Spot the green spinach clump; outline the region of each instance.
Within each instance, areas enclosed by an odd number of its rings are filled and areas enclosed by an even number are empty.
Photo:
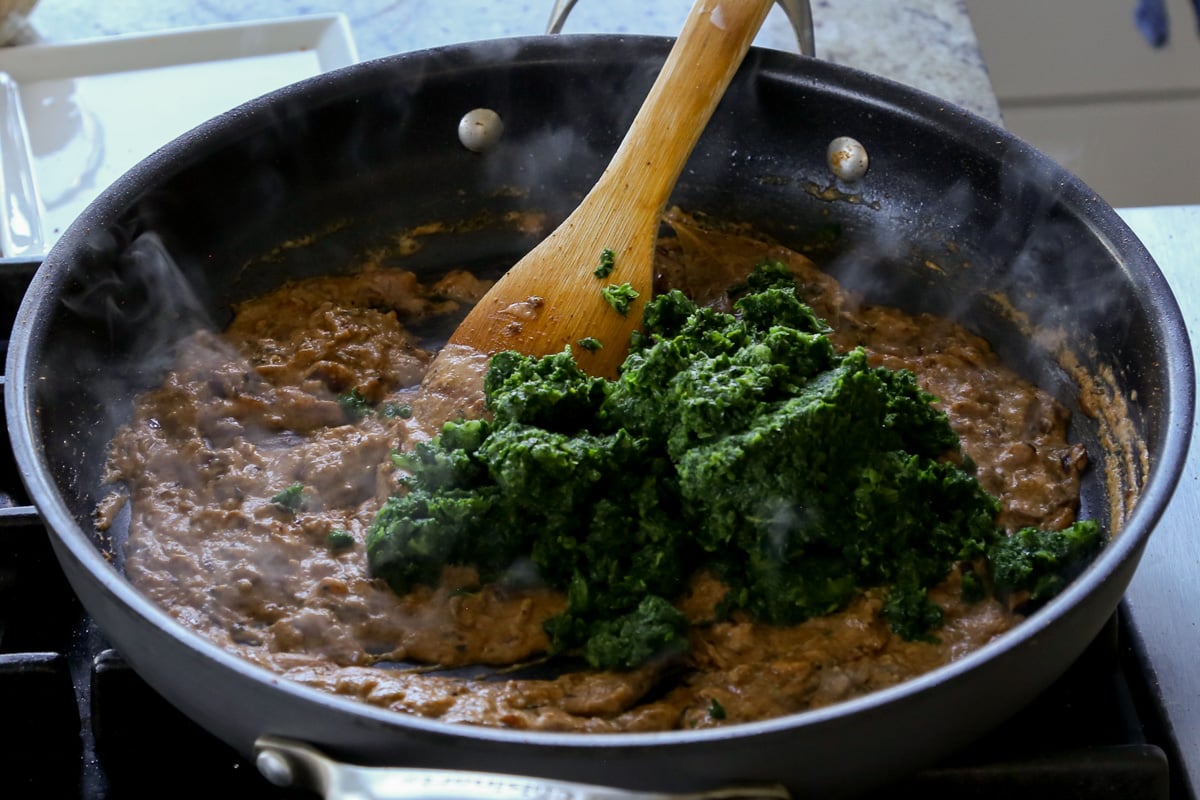
[[[759,267],[730,314],[698,307],[677,291],[647,303],[643,325],[615,382],[583,374],[568,351],[539,359],[506,352],[493,357],[484,387],[493,419],[449,422],[438,438],[398,457],[403,485],[376,517],[366,541],[370,570],[400,593],[437,580],[444,564],[474,564],[484,581],[537,582],[566,592],[566,611],[546,623],[552,653],[579,652],[596,668],[627,668],[686,649],[686,620],[674,605],[694,571],[710,568],[730,587],[721,610],[742,608],[765,622],[787,624],[835,611],[866,587],[889,586],[884,613],[895,630],[908,638],[928,638],[941,622],[941,610],[925,593],[959,561],[983,562],[1001,551],[1015,582],[998,575],[995,587],[1053,589],[1050,577],[1099,545],[1094,523],[1080,523],[1092,544],[1073,550],[1051,569],[1021,567],[1029,552],[1000,550],[1007,538],[995,526],[998,504],[960,463],[958,438],[911,373],[870,367],[863,351],[835,352],[823,322],[796,297],[794,280],[782,264]],[[1055,548],[1040,541],[1025,549],[1043,553]]]

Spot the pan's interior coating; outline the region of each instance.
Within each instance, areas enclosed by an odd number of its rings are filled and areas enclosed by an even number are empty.
[[[937,642],[909,642],[893,634],[881,616],[882,594],[866,590],[844,610],[788,628],[760,624],[742,615],[692,628],[688,661],[615,673],[580,670],[542,679],[513,674],[502,681],[382,666],[380,662],[415,662],[450,667],[528,662],[547,646],[541,622],[561,610],[564,598],[552,591],[477,584],[471,568],[447,568],[440,584],[399,597],[367,574],[363,545],[367,526],[394,487],[390,453],[429,435],[427,420],[409,413],[432,353],[405,326],[425,327],[478,298],[488,285],[464,272],[452,272],[431,285],[402,270],[365,269],[355,275],[304,280],[243,304],[223,335],[203,331],[184,341],[176,364],[161,386],[138,398],[133,419],[113,440],[106,479],[117,489],[100,504],[97,521],[105,528],[128,502],[132,510],[123,568],[132,582],[184,624],[230,650],[300,682],[397,710],[446,720],[523,728],[609,732],[697,727],[750,721],[823,706],[897,683],[962,656],[1015,625],[1021,617],[999,601],[962,602],[957,568],[930,594],[946,613]],[[984,341],[945,319],[863,304],[802,256],[752,237],[707,231],[676,215],[676,237],[659,244],[657,288],[675,287],[718,309],[728,302],[724,290],[765,259],[782,261],[794,271],[807,302],[832,325],[838,347],[865,346],[876,364],[911,369],[946,410],[986,489],[1001,498],[1001,526],[1059,529],[1074,521],[1087,454],[1067,440],[1068,414],[1061,404],[1002,365]],[[712,576],[700,574],[678,606],[692,619],[709,618],[722,589]],[[350,392],[393,413],[358,416],[338,399]],[[284,490],[296,485],[304,503],[289,503]]]

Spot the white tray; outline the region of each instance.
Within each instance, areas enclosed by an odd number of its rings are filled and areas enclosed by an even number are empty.
[[[358,58],[348,22],[342,13],[183,29],[145,35],[120,36],[69,43],[0,48],[0,256],[42,256],[71,222],[110,183],[154,150],[200,123],[250,99],[299,80],[357,62]]]

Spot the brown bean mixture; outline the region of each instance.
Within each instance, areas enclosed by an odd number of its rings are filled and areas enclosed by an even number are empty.
[[[367,268],[361,274],[294,283],[243,305],[225,334],[199,333],[185,342],[176,367],[160,387],[138,399],[133,420],[113,439],[107,478],[117,489],[98,508],[98,523],[106,528],[126,501],[132,506],[124,568],[130,580],[183,624],[231,651],[302,683],[398,711],[451,721],[532,729],[613,732],[699,727],[761,719],[823,706],[892,685],[958,658],[1018,623],[1020,617],[995,600],[964,604],[957,570],[930,594],[946,611],[937,642],[904,642],[881,618],[882,592],[868,590],[842,611],[790,627],[767,626],[741,615],[692,627],[688,662],[621,672],[577,671],[542,679],[456,672],[395,667],[394,662],[451,667],[518,664],[537,659],[548,643],[540,623],[564,607],[556,592],[478,585],[472,568],[447,568],[439,586],[398,596],[367,574],[364,539],[375,512],[395,487],[389,454],[430,435],[451,408],[413,401],[433,353],[420,348],[404,326],[478,300],[488,285],[461,271],[428,286],[406,271]],[[1002,499],[1001,525],[1061,528],[1074,520],[1086,453],[1066,440],[1067,411],[1000,363],[985,342],[948,320],[862,305],[803,256],[749,237],[706,231],[677,216],[677,237],[660,244],[657,287],[679,287],[702,303],[728,305],[724,290],[765,259],[784,261],[795,272],[808,302],[834,327],[838,347],[865,346],[876,364],[911,369],[946,410],[986,489]],[[678,605],[692,620],[709,620],[723,587],[702,573]],[[369,402],[417,412],[350,419],[337,398],[353,390]],[[293,483],[303,486],[303,505],[294,511],[271,499]],[[331,547],[333,532],[353,544]]]

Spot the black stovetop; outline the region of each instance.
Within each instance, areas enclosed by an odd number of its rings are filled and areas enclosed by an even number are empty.
[[[59,568],[38,515],[22,488],[9,445],[0,442],[0,779],[0,798],[79,798],[105,800],[161,794],[176,798],[253,796],[266,799],[303,796],[268,784],[248,761],[184,717],[155,694],[104,640],[76,599]],[[1173,745],[1165,739],[1143,678],[1147,672],[1131,646],[1119,611],[1079,661],[1046,693],[1008,723],[935,768],[920,773],[902,788],[935,797],[974,798],[1119,798],[1123,800],[1163,800],[1185,796],[1173,771]],[[20,296],[38,262],[0,259],[0,331],[10,331]]]

